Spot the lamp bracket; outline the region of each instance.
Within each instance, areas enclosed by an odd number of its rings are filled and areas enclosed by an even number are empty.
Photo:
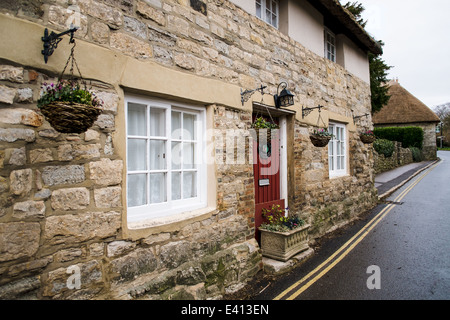
[[[317,107],[309,108],[304,108],[302,105],[302,118],[304,118],[304,117],[309,115],[314,109],[318,109],[320,114],[321,108],[324,108],[324,106],[318,105]]]
[[[242,88],[241,91],[241,102],[243,106],[245,101],[246,103],[254,93],[254,92],[259,91],[260,91],[263,96],[264,94],[264,89],[268,87],[267,86],[263,86],[261,85],[260,87],[253,90],[248,90],[242,91]]]
[[[71,29],[65,31],[58,34],[52,31],[49,35],[49,32],[47,28],[46,28],[44,32],[44,36],[40,39],[44,42],[43,46],[43,50],[41,52],[44,56],[44,60],[46,64],[48,60],[48,57],[52,55],[54,51],[57,47],[59,43],[62,39],[61,37],[65,35],[70,33],[70,42],[68,43],[72,43],[75,41],[74,38],[74,34],[78,29],[78,27],[73,27],[71,24]]]

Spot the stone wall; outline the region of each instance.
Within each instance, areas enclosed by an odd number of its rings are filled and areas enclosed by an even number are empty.
[[[151,230],[129,230],[126,214],[126,166],[124,98],[127,90],[148,96],[195,102],[213,112],[208,127],[224,132],[228,130],[246,130],[250,128],[253,100],[241,105],[240,88],[252,89],[261,84],[268,85],[267,92],[273,94],[281,81],[287,81],[296,98],[295,114],[288,125],[289,149],[293,160],[289,165],[289,202],[292,213],[299,213],[313,225],[310,237],[315,238],[346,223],[375,204],[372,148],[360,142],[352,116],[370,111],[370,86],[340,66],[316,55],[270,26],[227,1],[201,1],[204,5],[191,7],[191,1],[160,0],[32,1],[23,8],[12,2],[0,2],[0,25],[13,25],[18,37],[36,40],[16,42],[1,33],[0,63],[0,298],[79,299],[145,299],[218,298],[241,287],[262,268],[261,252],[255,238],[253,167],[248,158],[244,163],[227,164],[218,152],[208,185],[216,189],[215,207],[203,216]],[[60,134],[51,128],[36,107],[42,83],[55,81],[67,58],[68,48],[62,43],[46,65],[39,54],[43,44],[39,41],[45,27],[63,32],[75,12],[82,28],[76,32],[77,59],[84,76],[89,77],[92,88],[105,103],[103,113],[91,129],[80,135]],[[301,107],[315,107],[319,104],[327,106],[321,113],[326,123],[331,120],[347,124],[348,138],[348,175],[330,180],[328,172],[328,150],[313,147],[308,136],[317,121],[317,111],[303,119]],[[255,101],[273,104],[273,95],[255,96]],[[221,149],[220,140],[214,140],[214,149]],[[243,148],[249,156],[250,145],[246,142]]]
[[[39,72],[9,65],[0,65],[1,77],[7,81],[5,87],[14,92],[10,101],[1,96],[2,107],[0,111],[6,116],[1,118],[0,153],[1,198],[0,217],[0,298],[101,299],[132,299],[136,298],[165,299],[219,297],[242,286],[261,269],[261,257],[258,245],[254,239],[254,212],[252,168],[249,163],[233,167],[222,166],[218,168],[217,209],[209,219],[187,224],[172,232],[163,232],[133,241],[122,236],[123,203],[121,195],[124,184],[122,179],[123,161],[117,155],[110,138],[115,131],[114,122],[118,107],[118,97],[114,90],[103,86],[93,88],[105,103],[103,113],[91,129],[81,135],[59,134],[47,123],[34,104],[40,90],[40,83],[54,80]],[[251,117],[244,113],[214,106],[215,122],[219,128],[238,129],[243,121],[249,123]],[[72,290],[67,283],[74,269],[80,272],[80,290]],[[22,97],[21,92],[28,92],[28,100]]]
[[[309,132],[305,126],[296,125],[296,140],[295,167],[296,171],[295,178],[295,206],[298,211],[311,225],[311,237],[317,238],[348,223],[360,214],[374,206],[376,195],[376,190],[373,185],[374,176],[373,163],[373,146],[362,144],[357,133],[350,133],[349,152],[349,174],[342,177],[330,179],[328,168],[328,148],[318,148],[313,146],[309,140]]]
[[[375,174],[391,170],[408,164],[414,162],[411,150],[408,148],[402,148],[402,143],[394,141],[394,145],[395,145],[393,154],[389,157],[385,157],[383,154],[379,154],[374,150],[374,166]]]

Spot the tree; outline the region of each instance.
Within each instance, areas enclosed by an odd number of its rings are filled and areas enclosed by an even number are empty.
[[[434,112],[437,114],[441,121],[440,128],[440,134],[445,137],[444,138],[444,143],[449,146],[450,140],[450,103],[440,105],[434,108]]]
[[[381,57],[381,55],[376,55],[369,52],[368,56],[369,58],[370,78],[371,96],[372,114],[382,109],[388,102],[390,98],[388,93],[389,89],[387,75],[387,71],[393,67],[387,65]],[[362,19],[362,13],[365,9],[362,4],[356,2],[347,2],[343,7],[347,9],[354,17],[357,22],[364,28],[368,22]],[[381,41],[378,41],[381,47],[385,44]]]
[[[344,5],[342,6],[351,12],[357,22],[358,22],[364,29],[367,23],[367,19],[366,21],[363,20],[361,15],[362,13],[365,9],[362,4],[359,3],[355,1],[356,2],[348,2]]]

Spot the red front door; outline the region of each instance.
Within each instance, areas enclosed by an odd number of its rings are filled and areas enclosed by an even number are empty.
[[[255,197],[255,237],[259,242],[259,232],[258,227],[263,223],[262,209],[265,208],[270,209],[275,204],[279,204],[283,209],[285,204],[284,199],[280,199],[280,137],[279,130],[271,130],[271,143],[265,143],[264,138],[258,142],[254,139],[253,148],[253,163],[254,175]]]

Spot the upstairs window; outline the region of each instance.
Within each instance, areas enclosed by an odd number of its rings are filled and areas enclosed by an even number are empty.
[[[325,46],[325,58],[333,62],[336,62],[336,39],[334,33],[332,33],[329,29],[325,29],[325,35],[324,40],[325,38],[325,43],[324,48]]]
[[[276,28],[278,28],[279,10],[279,0],[256,0],[256,13],[257,17]]]

